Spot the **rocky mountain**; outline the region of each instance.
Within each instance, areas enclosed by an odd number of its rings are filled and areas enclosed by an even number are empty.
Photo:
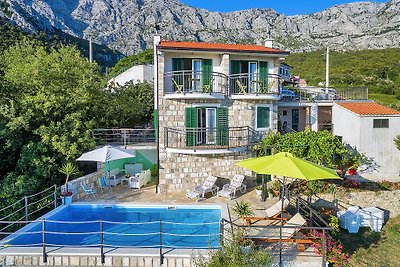
[[[308,51],[328,46],[338,50],[383,48],[400,46],[400,0],[391,0],[385,3],[361,2],[334,6],[321,12],[306,15],[290,16],[279,14],[271,9],[254,9],[225,13],[213,12],[185,5],[176,0],[19,0],[2,0],[7,2],[11,11],[10,20],[27,29],[34,31],[40,29],[51,31],[57,29],[74,36],[86,39],[90,37],[98,44],[104,44],[125,54],[131,54],[152,46],[152,36],[156,33],[155,24],[159,25],[159,32],[164,40],[182,40],[231,42],[240,43],[262,43],[269,31],[274,39],[275,47],[296,51]]]

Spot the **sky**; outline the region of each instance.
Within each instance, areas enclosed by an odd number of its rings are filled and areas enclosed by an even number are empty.
[[[335,0],[178,0],[181,2],[194,7],[203,8],[212,11],[227,12],[255,8],[271,8],[280,14],[291,15],[298,15],[315,13],[338,4],[343,4],[357,1]],[[371,2],[387,2],[390,0],[376,0]]]

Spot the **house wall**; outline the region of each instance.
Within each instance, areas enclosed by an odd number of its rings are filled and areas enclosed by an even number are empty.
[[[109,85],[111,82],[116,83],[121,86],[125,85],[127,82],[131,81],[135,84],[144,82],[145,81],[152,83],[154,80],[154,74],[153,70],[154,66],[152,65],[138,65],[132,67],[124,72],[120,74],[108,81]]]
[[[361,132],[360,131],[360,117],[357,115],[335,104],[332,108],[332,122],[334,126],[333,134],[334,134],[342,137],[342,141],[347,143],[360,149]]]
[[[364,172],[364,176],[369,177],[379,176],[384,177],[387,179],[400,181],[400,152],[396,147],[393,140],[400,132],[400,117],[383,117],[375,116],[373,117],[361,117],[361,122],[360,126],[362,130],[359,149],[374,161],[377,165],[374,169],[370,169]],[[373,119],[389,119],[389,128],[373,128]]]
[[[213,60],[213,71],[229,74],[229,61],[233,59],[239,59],[240,57],[235,58],[231,55],[201,53],[197,54],[181,52],[177,53],[165,52],[163,53],[158,53],[158,70],[159,76],[158,85],[159,143],[159,160],[160,164],[158,192],[163,193],[168,193],[180,191],[183,192],[191,190],[196,184],[200,184],[206,179],[208,175],[213,175],[227,179],[231,179],[237,173],[246,175],[245,183],[249,186],[256,184],[256,178],[253,173],[242,168],[234,165],[238,161],[254,156],[254,152],[250,149],[240,152],[225,154],[206,155],[196,154],[183,154],[168,152],[165,146],[165,127],[180,128],[185,128],[185,108],[193,106],[197,104],[212,103],[229,107],[229,127],[249,126],[255,129],[256,115],[256,104],[272,104],[273,102],[269,100],[233,100],[226,98],[222,100],[214,99],[209,100],[189,99],[164,99],[164,91],[173,85],[164,84],[163,73],[172,71],[172,58],[180,57],[185,58],[207,58]],[[277,117],[277,107],[275,106],[271,113],[271,129],[276,131]],[[277,73],[277,66],[272,60],[269,66],[270,72]],[[217,185],[221,186],[229,180],[219,179]],[[260,60],[265,60],[265,58],[260,58]],[[244,59],[249,60],[248,56]]]

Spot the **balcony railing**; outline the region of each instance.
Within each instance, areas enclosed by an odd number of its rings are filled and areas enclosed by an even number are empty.
[[[243,73],[241,74],[234,74],[229,76],[229,84],[230,94],[235,95],[246,95],[253,94],[257,95],[268,94],[281,94],[281,76],[274,74],[269,74],[265,75],[255,74]]]
[[[142,145],[155,144],[156,140],[155,133],[155,129],[129,129],[126,128],[122,129],[92,129],[92,135],[95,140],[97,145],[107,145],[105,144],[114,145],[126,146],[131,145]]]
[[[195,93],[206,94],[218,94],[227,95],[227,86],[228,80],[226,75],[221,73],[215,72],[205,72],[199,71],[185,70],[183,71],[178,71],[168,72],[164,74],[164,86],[166,94],[191,94]]]
[[[227,128],[165,128],[165,148],[186,149],[229,149],[249,146],[261,140],[262,136],[260,134],[250,127],[231,127]]]
[[[299,87],[291,88],[285,87],[282,91],[282,101],[311,101],[315,102],[320,101],[349,100],[368,100],[368,87],[360,87],[334,88],[328,88],[308,86],[309,87]]]

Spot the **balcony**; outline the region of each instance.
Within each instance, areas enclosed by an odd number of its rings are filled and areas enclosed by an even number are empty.
[[[226,75],[218,72],[205,72],[199,71],[185,70],[183,71],[177,71],[169,72],[164,74],[164,82],[165,98],[170,99],[223,99],[227,94],[227,86],[228,80]]]
[[[257,99],[276,100],[280,100],[281,86],[281,77],[275,74],[271,74],[261,75],[256,73],[252,74],[246,73],[240,74],[234,74],[230,75],[229,80],[229,86],[230,92],[232,99]]]
[[[164,137],[165,138],[164,142],[166,150],[169,152],[185,154],[222,154],[239,152],[247,149],[248,147],[261,140],[262,136],[261,134],[255,131],[250,127],[230,127],[228,128],[165,128]]]
[[[368,100],[368,87],[357,87],[335,88],[328,88],[309,86],[304,87],[283,88],[281,101],[292,102],[292,101],[301,102],[329,102],[341,100]]]

